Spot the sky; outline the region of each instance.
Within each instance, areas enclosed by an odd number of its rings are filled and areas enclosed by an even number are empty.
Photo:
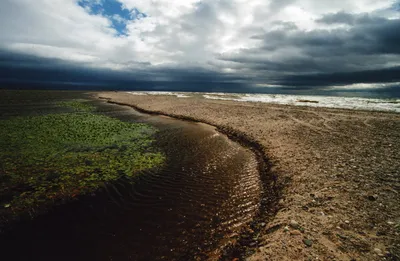
[[[120,88],[144,90],[206,91],[277,93],[371,93],[379,96],[400,97],[400,1],[384,0],[163,0],[0,0],[0,86],[40,85],[109,88]]]

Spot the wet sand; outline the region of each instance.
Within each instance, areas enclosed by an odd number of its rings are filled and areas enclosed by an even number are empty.
[[[272,167],[271,171],[277,178],[277,186],[282,188],[280,199],[276,206],[276,215],[263,226],[255,244],[246,250],[248,260],[400,260],[400,254],[400,115],[392,113],[358,111],[318,108],[213,100],[208,100],[200,97],[182,98],[167,96],[137,96],[121,92],[97,93],[97,95],[112,101],[130,105],[149,111],[180,117],[185,117],[209,123],[227,130],[243,134],[260,146]]]

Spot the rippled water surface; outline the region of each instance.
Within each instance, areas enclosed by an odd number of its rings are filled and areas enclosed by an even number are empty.
[[[78,201],[57,207],[49,213],[40,217],[33,221],[20,224],[0,242],[12,260],[187,260],[215,258],[221,246],[227,243],[231,237],[238,233],[244,223],[250,221],[257,210],[261,191],[261,186],[255,156],[248,150],[215,131],[213,127],[203,124],[182,121],[162,116],[151,116],[139,113],[128,107],[97,102],[101,113],[127,121],[144,122],[156,127],[159,131],[156,136],[156,143],[167,156],[167,162],[161,170],[146,172],[133,183],[123,180],[109,185],[95,195],[85,197]],[[43,109],[44,103],[31,104],[31,110]],[[22,111],[21,107],[26,105],[15,105]]]

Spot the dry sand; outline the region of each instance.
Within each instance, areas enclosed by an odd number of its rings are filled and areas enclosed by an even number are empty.
[[[228,127],[246,134],[262,145],[265,154],[272,164],[272,171],[277,174],[279,184],[283,185],[281,197],[277,206],[277,212],[273,219],[268,221],[257,241],[254,253],[246,258],[250,260],[400,260],[400,114],[371,112],[251,103],[209,100],[200,97],[188,98],[178,98],[170,96],[137,96],[124,93],[110,92],[97,95],[114,101],[135,106],[145,110],[192,118],[219,126]]]

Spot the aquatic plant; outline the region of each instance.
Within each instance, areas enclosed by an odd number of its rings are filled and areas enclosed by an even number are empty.
[[[38,209],[50,204],[67,200],[83,194],[94,192],[106,182],[111,182],[123,176],[131,177],[147,169],[161,165],[164,160],[164,155],[152,147],[153,134],[157,131],[148,125],[121,121],[117,119],[102,115],[93,113],[94,107],[81,101],[69,101],[58,104],[72,109],[75,113],[50,114],[39,116],[16,117],[0,121],[0,215],[2,219],[9,218],[10,214],[17,215],[28,212],[34,212]]]
[[[57,105],[61,107],[65,107],[73,110],[79,112],[91,112],[95,110],[95,106],[92,105],[83,99],[73,99],[75,100],[62,101],[57,103]]]

